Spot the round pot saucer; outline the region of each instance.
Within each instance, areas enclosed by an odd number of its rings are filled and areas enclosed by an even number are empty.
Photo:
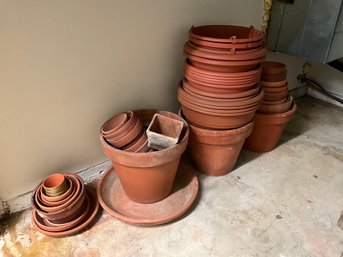
[[[183,215],[192,205],[196,198],[199,187],[198,179],[193,168],[188,164],[181,160],[175,180],[173,188],[169,196],[159,202],[150,204],[143,204],[135,202],[128,198],[115,172],[113,166],[107,169],[98,183],[97,188],[97,195],[101,206],[112,216],[126,223],[143,226],[151,226],[166,223],[176,219]]]
[[[90,188],[86,188],[85,194],[86,193],[89,200],[89,204],[90,204],[88,213],[86,215],[82,221],[75,227],[62,231],[51,231],[43,230],[36,222],[42,223],[43,225],[47,226],[53,226],[49,224],[44,222],[42,217],[39,216],[36,210],[32,210],[31,221],[34,228],[41,233],[51,237],[58,237],[69,236],[77,233],[84,229],[94,220],[99,209],[99,203],[96,196],[95,192],[91,189]]]

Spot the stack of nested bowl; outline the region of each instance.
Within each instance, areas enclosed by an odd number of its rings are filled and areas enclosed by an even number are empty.
[[[258,110],[255,117],[255,125],[253,131],[246,141],[244,147],[247,149],[258,152],[265,152],[273,150],[276,146],[288,121],[292,118],[296,110],[296,105],[292,97],[288,93],[288,84],[286,80],[287,74],[287,69],[285,64],[271,61],[266,61],[262,63],[262,71],[260,84],[265,92],[262,105]]]
[[[32,199],[33,212],[32,213],[32,225],[39,231],[50,236],[62,236],[71,234],[76,232],[88,225],[95,216],[98,208],[98,204],[95,193],[90,189],[86,188],[82,179],[78,176],[74,174],[63,174],[57,173],[49,176],[42,182],[38,186],[35,190]]]
[[[237,159],[243,144],[252,129],[254,116],[262,101],[264,93],[259,84],[261,73],[260,63],[264,60],[266,51],[264,47],[265,37],[263,33],[253,28],[227,25],[208,25],[206,26],[192,27],[189,32],[189,41],[184,44],[184,52],[187,57],[184,73],[185,77],[178,89],[178,99],[181,104],[182,113],[190,125],[190,137],[189,148],[191,157],[198,170],[209,175],[223,175],[231,171]]]
[[[147,136],[145,130],[142,125],[139,119],[132,111],[128,111],[119,114],[111,118],[103,124],[100,132],[104,139],[112,146],[118,149],[124,150],[130,152],[147,152],[149,149]]]

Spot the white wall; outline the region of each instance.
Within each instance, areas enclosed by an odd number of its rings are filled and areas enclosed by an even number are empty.
[[[99,0],[61,0],[57,1],[41,0],[24,1],[12,0],[2,0],[0,6],[0,181],[0,200],[7,200],[29,191],[44,177],[50,173],[58,171],[72,171],[98,163],[105,159],[98,138],[98,131],[102,123],[108,118],[118,112],[129,109],[154,107],[162,109],[176,110],[177,102],[175,97],[177,84],[182,77],[183,62],[182,45],[186,41],[188,29],[191,25],[212,24],[235,24],[260,27],[263,5],[263,1],[249,0],[146,0],[138,1],[116,0],[111,1]]]

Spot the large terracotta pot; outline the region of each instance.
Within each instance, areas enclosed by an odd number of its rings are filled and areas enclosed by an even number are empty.
[[[152,118],[156,112],[163,115],[182,121],[185,124],[180,138],[180,142],[174,146],[160,151],[141,153],[135,153],[123,151],[115,148],[108,144],[100,134],[100,139],[104,152],[111,160],[122,185],[128,197],[132,200],[141,203],[151,203],[159,201],[168,196],[172,188],[179,163],[181,155],[185,150],[188,142],[189,132],[188,124],[178,115],[170,112],[151,110],[139,110],[134,112],[145,126]]]
[[[208,175],[217,176],[224,175],[231,172],[237,160],[244,142],[251,132],[253,127],[253,122],[251,122],[246,125],[237,129],[223,130],[213,130],[205,129],[190,125],[190,138],[188,147],[191,158],[196,167],[199,171]]]
[[[278,142],[287,123],[293,116],[297,108],[297,107],[294,101],[292,108],[288,111],[283,113],[268,114],[262,113],[256,113],[255,118],[255,124],[253,130],[251,134],[247,139],[244,145],[244,148],[256,152],[267,152],[272,150],[276,147]]]

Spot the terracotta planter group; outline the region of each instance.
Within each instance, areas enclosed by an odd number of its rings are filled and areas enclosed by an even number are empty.
[[[232,170],[245,140],[251,131],[256,110],[260,107],[264,94],[259,84],[261,73],[261,62],[265,59],[266,50],[264,46],[265,38],[263,33],[253,28],[225,25],[209,25],[205,26],[192,27],[189,32],[189,41],[184,44],[184,52],[187,57],[185,64],[184,74],[185,78],[179,85],[177,96],[181,106],[182,113],[191,126],[189,148],[191,158],[199,171],[211,175],[224,175]]]
[[[135,202],[144,203],[152,203],[160,201],[168,196],[173,186],[180,159],[187,146],[189,134],[189,128],[186,122],[179,116],[170,112],[151,110],[138,110],[133,112],[140,120],[145,125],[149,124],[155,113],[183,122],[183,127],[178,144],[172,146],[158,151],[140,152],[135,153],[116,148],[109,144],[100,133],[100,138],[105,154],[111,159],[116,173],[128,197]]]
[[[65,236],[76,232],[88,225],[95,216],[98,208],[98,203],[94,193],[85,187],[82,178],[74,174],[61,174],[57,173],[49,176],[42,182],[37,187],[32,197],[32,207],[33,205],[32,221],[33,225],[41,232],[50,236]]]
[[[106,121],[102,127],[100,132],[102,136],[108,143],[114,147],[130,152],[147,152],[149,149],[147,136],[145,130],[142,125],[140,121],[133,112],[123,112],[113,117]]]
[[[292,118],[296,110],[296,105],[292,96],[289,96],[288,91],[288,85],[286,79],[287,72],[286,65],[278,62],[267,61],[262,63],[262,71],[260,84],[265,92],[262,104],[258,110],[255,117],[255,125],[253,131],[246,141],[244,147],[247,149],[258,152],[267,152],[273,150],[276,146],[288,121]]]

